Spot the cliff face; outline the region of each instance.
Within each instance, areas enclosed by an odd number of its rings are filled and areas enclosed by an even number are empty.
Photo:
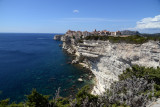
[[[56,40],[60,41],[61,39],[64,35],[55,35],[53,39]]]
[[[92,94],[96,94],[100,95],[104,92],[106,88],[110,88],[110,84],[114,81],[118,81],[118,75],[122,73],[126,68],[130,67],[135,64],[148,67],[155,67],[160,66],[160,44],[157,42],[152,41],[142,44],[137,44],[117,43],[111,43],[108,41],[87,41],[87,40],[82,43],[80,43],[76,44],[75,40],[69,37],[66,36],[60,39],[63,41],[63,48],[67,50],[70,54],[74,54],[78,57],[71,63],[80,63],[91,69],[91,70],[96,77],[97,81],[97,85],[93,88]]]
[[[87,57],[97,58],[98,60],[93,61],[89,64],[91,64],[91,69],[97,79],[97,86],[95,86],[92,92],[94,94],[100,94],[104,92],[106,88],[109,88],[111,83],[118,80],[118,75],[122,73],[126,68],[130,67],[135,64],[142,65],[140,66],[155,67],[160,66],[160,44],[159,44],[155,42],[150,42],[152,41],[139,45],[141,44],[135,44],[117,43],[113,43],[101,41],[84,41],[84,46],[79,46],[78,48],[78,52]]]

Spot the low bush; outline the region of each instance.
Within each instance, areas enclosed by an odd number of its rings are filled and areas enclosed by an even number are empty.
[[[88,36],[83,39],[88,40],[101,40],[105,41],[108,40],[113,43],[128,43],[137,44],[141,44],[146,42],[150,40],[159,41],[160,41],[160,37],[143,37],[138,35],[134,35],[126,37],[121,37],[117,36],[119,37],[109,36],[105,36],[91,35],[93,36]]]

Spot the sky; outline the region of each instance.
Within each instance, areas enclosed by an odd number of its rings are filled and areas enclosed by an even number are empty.
[[[94,29],[101,30],[115,31],[120,30],[136,30],[142,33],[160,33],[160,0],[0,0],[0,32],[21,33],[64,33],[68,30],[93,31]]]

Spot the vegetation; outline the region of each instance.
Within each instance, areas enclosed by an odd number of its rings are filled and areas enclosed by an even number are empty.
[[[85,37],[85,40],[101,40],[105,41],[108,40],[113,43],[122,43],[122,42],[126,43],[141,44],[146,42],[150,40],[160,41],[160,37],[144,37],[137,35],[130,36],[126,37],[121,37],[117,36],[119,37],[107,36],[91,35],[93,36],[89,36]]]
[[[115,82],[111,84],[111,88],[107,90],[106,91],[102,96],[98,96],[92,95],[89,93],[90,87],[88,86],[83,87],[76,95],[75,99],[71,97],[65,98],[59,96],[60,91],[60,87],[57,91],[54,98],[51,100],[49,100],[49,96],[47,96],[40,94],[34,89],[33,90],[30,95],[25,96],[27,97],[26,101],[18,104],[14,103],[10,104],[8,99],[0,101],[0,107],[51,107],[144,107],[149,101],[153,101],[154,100],[158,97],[160,96],[160,69],[159,67],[155,68],[150,67],[146,68],[147,67],[141,67],[137,65],[136,65],[131,68],[127,68],[123,73],[124,74],[119,75],[119,81]]]
[[[10,104],[9,105],[10,99],[4,99],[6,100],[1,100],[0,103],[0,107],[24,107],[26,105],[22,103],[17,104],[13,102],[14,103]]]
[[[144,68],[146,67],[141,67],[137,65],[136,65],[132,67],[132,69],[127,68],[125,72],[119,76],[119,79],[122,80],[126,80],[128,78],[132,78],[134,76],[137,78],[145,78],[143,79],[147,80],[148,83],[153,83],[154,81],[154,96],[156,97],[160,96],[160,69],[158,66],[156,69],[152,67]]]
[[[145,37],[149,40],[160,41],[160,36],[147,36]]]
[[[90,90],[89,86],[85,86],[77,93],[76,97],[77,103],[77,105],[81,105],[83,103],[84,99],[87,99],[88,102],[97,102],[98,98],[98,97],[93,95],[88,92]],[[87,104],[86,104],[86,105],[90,106]]]
[[[83,43],[83,41],[84,40],[80,39],[79,38],[78,43]]]
[[[105,93],[102,97],[106,103],[108,107],[109,106],[112,104],[115,104],[119,106],[121,105],[125,106],[138,107],[143,107],[149,102],[147,101],[152,101],[152,100],[154,97],[153,93],[154,83],[148,83],[148,81],[142,78],[136,78],[134,75],[132,78],[128,78],[124,80],[116,82],[112,84],[110,90],[107,91],[106,94]]]
[[[160,37],[160,33],[148,34],[144,34],[146,33],[140,35],[143,35],[141,36],[152,37]]]
[[[33,89],[30,95],[27,95],[27,100],[26,104],[31,107],[48,107],[49,100],[48,102],[48,100],[49,96],[45,96],[41,94],[40,94],[35,90],[37,89]]]

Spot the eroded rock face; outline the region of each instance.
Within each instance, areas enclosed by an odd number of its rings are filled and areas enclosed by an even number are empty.
[[[56,40],[60,41],[61,39],[64,35],[55,35],[53,39]]]
[[[63,42],[62,48],[66,50],[68,53],[73,54],[74,54],[76,50],[75,41],[75,40],[68,36],[65,36],[61,38],[61,42],[62,40]]]
[[[70,54],[74,54],[78,57],[74,60],[79,63],[84,63],[89,66],[89,67],[93,73],[96,77],[97,81],[97,85],[93,88],[92,94],[98,94],[98,95],[102,94],[105,90],[105,89],[110,88],[111,83],[115,82],[113,81],[118,81],[118,75],[120,75],[125,69],[130,67],[133,65],[137,64],[141,66],[151,67],[155,67],[160,66],[160,43],[154,41],[150,41],[146,43],[142,44],[137,44],[117,43],[111,43],[108,41],[87,41],[87,40],[82,43],[77,43],[72,39],[68,37],[64,37],[60,39],[63,41],[63,48],[67,50]],[[81,56],[85,57],[84,58],[84,59],[80,61],[76,60]]]
[[[130,67],[135,64],[137,64],[141,66],[151,67],[155,67],[160,66],[160,44],[157,43],[159,42],[155,42],[151,41],[143,44],[136,44],[116,43],[111,43],[108,41],[84,41],[84,43],[79,45],[78,48],[78,52],[82,54],[83,56],[88,57],[88,59],[92,58],[90,57],[95,58],[92,60],[88,60],[91,66],[90,68],[96,77],[97,79],[97,86],[95,86],[92,92],[94,94],[98,94],[98,95],[102,94],[105,90],[107,88],[109,88],[111,83],[118,80],[118,75],[122,73],[126,68]]]

